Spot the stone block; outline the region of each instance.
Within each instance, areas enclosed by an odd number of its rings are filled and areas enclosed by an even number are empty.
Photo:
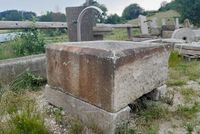
[[[101,109],[95,106],[83,101],[52,88],[47,85],[45,89],[45,96],[49,102],[50,103],[58,107],[62,107],[64,111],[71,115],[76,117],[80,119],[85,124],[89,126],[95,126],[102,130],[104,134],[113,134],[115,133],[115,129],[119,126],[124,122],[127,122],[130,116],[130,108],[127,106],[121,110],[115,113],[111,113]]]
[[[170,44],[137,43],[121,41],[96,41],[94,42],[85,42],[63,43],[48,46],[47,51],[47,65],[48,83],[51,87],[55,87],[61,91],[74,97],[98,107],[109,112],[115,113],[126,107],[130,103],[144,95],[150,92],[154,89],[164,84],[167,78],[168,68],[168,63]]]
[[[171,38],[174,31],[162,31],[162,38]]]

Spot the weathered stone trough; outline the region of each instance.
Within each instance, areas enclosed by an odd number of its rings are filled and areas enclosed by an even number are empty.
[[[170,45],[168,44],[138,43],[118,41],[97,41],[99,42],[64,43],[48,46],[47,51],[47,72],[48,84],[45,93],[49,102],[59,107],[63,107],[67,112],[79,117],[84,122],[89,125],[96,125],[106,133],[113,133],[117,125],[123,121],[127,121],[129,115],[130,109],[128,105],[145,94],[146,94],[160,87],[165,84],[167,78],[169,53]]]

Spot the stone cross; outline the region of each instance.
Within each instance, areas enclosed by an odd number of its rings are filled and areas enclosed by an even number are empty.
[[[139,21],[142,34],[144,35],[148,35],[149,34],[147,22],[146,16],[140,15],[139,17]]]

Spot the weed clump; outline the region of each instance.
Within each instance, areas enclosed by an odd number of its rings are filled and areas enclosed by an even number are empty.
[[[179,55],[177,51],[172,51],[170,55],[169,62],[168,61],[169,67],[175,67],[180,63],[182,59]]]
[[[48,130],[45,126],[44,121],[43,114],[37,110],[36,105],[37,105],[34,98],[32,97],[27,97],[27,94],[18,94],[12,91],[8,90],[6,90],[0,99],[0,133],[4,134],[48,134]]]
[[[176,115],[180,116],[180,117],[188,119],[193,119],[191,118],[195,117],[195,115],[200,111],[200,107],[196,102],[194,105],[190,107],[188,106],[182,106],[180,105],[177,110],[176,113]]]
[[[25,32],[20,33],[16,39],[13,41],[15,42],[14,47],[16,55],[20,56],[24,56],[28,55],[44,53],[45,51],[45,45],[44,38],[40,31],[36,29],[33,29],[29,30]]]
[[[10,90],[17,92],[19,92],[29,89],[27,90],[35,91],[39,90],[41,86],[42,86],[46,83],[46,79],[45,79],[40,76],[35,75],[28,71],[25,71],[25,72],[21,74],[12,82],[11,82],[10,86]]]

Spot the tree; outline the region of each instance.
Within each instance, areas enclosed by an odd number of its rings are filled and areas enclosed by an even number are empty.
[[[160,9],[157,11],[162,11],[175,10],[177,9],[177,2],[176,1],[172,1],[172,2],[164,4],[162,2]]]
[[[32,12],[23,11],[13,10],[9,10],[1,12],[0,13],[0,20],[15,21],[30,20],[32,20],[33,17],[36,17],[36,13]]]
[[[123,10],[122,16],[124,19],[129,20],[137,18],[138,16],[144,12],[144,10],[137,4],[132,4],[128,6]]]
[[[47,12],[45,15],[39,16],[39,21],[48,22],[66,22],[66,15],[62,13],[56,12],[58,13],[51,12]]]
[[[188,19],[195,25],[200,25],[200,12],[199,14],[200,10],[200,0],[175,0],[171,2],[166,5],[165,7],[161,7],[159,10],[159,11],[174,10],[178,11],[180,13],[182,21],[187,18]]]
[[[110,24],[116,24],[123,23],[125,20],[121,17],[116,14],[112,14],[114,15],[109,15],[106,20],[105,23]]]
[[[108,11],[107,7],[103,4],[98,3],[97,1],[92,0],[88,0],[82,5],[84,6],[88,6],[88,4],[94,6],[99,7],[103,12],[103,16],[99,16],[98,18],[100,19],[100,22],[103,23],[107,20],[105,18],[107,15],[107,11]],[[88,3],[87,4],[87,2],[88,2]],[[100,17],[101,18],[99,18],[99,17]]]
[[[200,25],[200,0],[176,0],[177,8],[176,8],[177,10],[181,15],[182,20],[187,18],[188,19],[195,25]]]
[[[164,7],[168,4],[167,1],[163,1],[161,4],[161,7]]]

